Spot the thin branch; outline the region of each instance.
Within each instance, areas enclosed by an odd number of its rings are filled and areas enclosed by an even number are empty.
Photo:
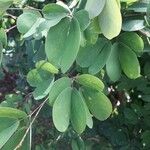
[[[78,0],[72,0],[74,1],[70,4],[69,8],[71,9],[75,7],[78,3]]]
[[[29,150],[33,149],[32,148],[32,126],[30,126],[30,127],[29,140],[30,140],[29,143]],[[31,122],[31,117],[29,119]]]
[[[25,10],[26,8],[29,9],[39,11],[43,11],[40,9],[38,9],[30,6],[26,6]]]
[[[18,26],[16,25],[15,25],[11,27],[10,28],[5,30],[7,33],[11,31],[12,30]]]
[[[35,8],[33,7],[27,6],[24,8],[9,8],[6,10],[32,10],[41,11],[43,10]]]
[[[39,113],[48,99],[47,97],[44,101],[44,103],[43,101],[39,108],[36,114],[32,120],[30,124],[25,133],[20,142],[16,147],[14,150],[18,150],[22,145],[27,135],[30,130],[30,128],[31,128]]]
[[[26,8],[9,8],[6,10],[24,10]]]
[[[143,29],[139,30],[140,33],[147,37],[150,37],[150,31],[142,30]]]
[[[7,14],[4,15],[12,18],[16,20],[17,18],[17,17],[12,15],[12,14],[7,13]]]

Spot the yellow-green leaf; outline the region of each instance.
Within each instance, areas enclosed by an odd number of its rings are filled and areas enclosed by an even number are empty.
[[[39,68],[43,70],[45,70],[53,74],[58,74],[59,70],[54,66],[50,63],[44,60],[42,60],[36,63],[36,68],[39,69]]]
[[[18,109],[7,107],[0,107],[0,117],[5,117],[19,119],[23,119],[27,117],[27,114],[24,112]]]
[[[122,23],[122,18],[121,14],[120,9],[116,0],[106,0],[106,3],[103,9],[103,10],[99,16],[99,21],[100,27],[102,32],[106,38],[111,39],[119,35],[120,31],[121,31]]]
[[[1,41],[3,46],[5,47],[7,44],[7,38],[6,31],[2,28],[0,28],[0,41]]]
[[[0,0],[0,17],[4,14],[7,9],[13,4],[13,0]]]
[[[98,91],[103,91],[104,87],[104,85],[102,81],[98,78],[92,75],[88,74],[83,74],[76,77],[76,82],[77,82],[82,85],[86,87],[88,87]]]

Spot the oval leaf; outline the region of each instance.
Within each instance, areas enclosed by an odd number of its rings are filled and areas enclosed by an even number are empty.
[[[0,30],[0,40],[5,48],[6,44],[7,46],[7,37],[6,32],[2,27]]]
[[[137,19],[131,18],[129,19],[124,19],[122,27],[123,32],[124,31],[137,31],[142,29],[145,28],[144,20],[142,19]]]
[[[30,85],[34,87],[36,87],[36,88],[33,93],[34,98],[37,100],[39,100],[43,98],[49,94],[47,93],[49,93],[54,81],[54,76],[47,71],[43,70],[40,68],[36,69],[34,69],[30,71],[27,75],[27,80]]]
[[[63,77],[55,81],[49,93],[49,104],[52,106],[55,101],[60,93],[65,89],[69,87],[71,87],[71,79],[70,79],[66,77]]]
[[[134,79],[138,78],[140,75],[140,65],[136,55],[130,48],[123,44],[119,44],[119,58],[121,66],[121,67],[123,71],[129,78]]]
[[[75,89],[72,91],[71,102],[71,122],[73,127],[76,132],[80,134],[85,130],[86,124],[86,110],[84,106],[85,106],[82,98],[79,92]]]
[[[99,16],[99,21],[100,27],[102,32],[106,38],[111,39],[119,35],[119,34],[121,30],[122,23],[122,19],[120,9],[116,0],[106,0],[106,3],[104,8],[102,12]]]
[[[0,107],[0,117],[5,117],[18,119],[22,119],[27,118],[27,114],[24,112],[20,110],[8,107]]]
[[[0,126],[0,138],[1,136],[0,141],[0,150],[4,145],[11,137],[17,129],[19,126],[19,124],[20,122],[16,120],[8,118],[0,118],[0,123],[1,121]]]
[[[144,47],[144,43],[142,39],[137,33],[131,32],[126,32],[122,34],[121,35],[119,38],[119,42],[121,42],[129,47],[134,51],[137,53],[139,53],[143,52]]]
[[[98,119],[102,121],[107,119],[110,115],[112,111],[112,105],[109,99],[101,92],[96,92],[92,90],[88,89],[84,89],[83,94],[84,97],[88,107],[93,115]]]
[[[105,5],[106,0],[87,0],[85,7],[85,11],[86,9],[89,13],[89,15],[90,19],[94,18],[99,15],[102,11]]]
[[[26,127],[22,127],[24,128],[21,128],[15,132],[3,147],[2,150],[10,150],[8,149],[13,150],[14,150],[19,143],[23,137],[26,131]],[[22,149],[20,150],[26,150],[30,149],[29,146],[29,141],[28,134],[26,138],[27,139],[25,139],[20,148]]]
[[[89,73],[93,74],[97,74],[105,65],[110,55],[111,51],[111,42],[109,41],[107,41],[101,51],[97,56],[95,59],[95,62],[90,66],[88,72],[89,70]]]
[[[77,12],[76,11],[75,16],[78,21],[79,22],[81,31],[83,31],[87,28],[90,23],[89,15],[87,11],[85,10],[81,10]]]
[[[3,57],[3,49],[2,42],[0,42],[0,65],[1,65]]]
[[[86,123],[89,128],[92,128],[93,126],[93,121],[92,116],[85,102],[85,100],[82,93],[82,89],[80,89],[80,94],[83,100],[85,109],[86,109]]]
[[[13,4],[13,0],[1,0],[0,3],[0,17],[4,14],[7,9]]]
[[[45,48],[47,57],[50,62],[59,68],[61,68],[62,72],[65,73],[71,66],[75,60],[79,49],[80,43],[80,37],[81,39],[80,31],[80,27],[78,22],[75,18],[71,19],[70,18],[66,18],[64,19],[63,19],[55,26],[51,28],[50,27],[46,41]],[[59,38],[59,40],[55,40]]]
[[[103,38],[99,38],[96,43],[97,44],[92,45],[92,44],[84,46],[86,47],[81,47],[80,49],[76,60],[78,64],[82,67],[88,67],[95,63],[95,61],[102,50],[107,42],[107,40]]]
[[[102,81],[98,78],[92,75],[88,74],[83,74],[81,75],[80,75],[76,77],[76,81],[80,84],[86,87],[88,87],[98,91],[103,91],[104,87],[104,85]]]
[[[53,74],[58,74],[59,70],[54,66],[50,63],[44,60],[42,60],[36,63],[36,68],[39,69],[39,68],[43,70],[45,70]]]
[[[24,13],[18,17],[17,22],[17,28],[19,32],[23,34],[29,31],[30,29],[39,18],[39,16],[37,14],[29,12],[25,12],[27,13]]]
[[[107,74],[111,80],[115,82],[116,81],[121,77],[121,68],[119,60],[118,47],[118,43],[115,43],[112,47],[111,53],[109,58],[108,59],[106,64],[106,68]]]
[[[52,112],[53,120],[54,124],[58,131],[63,132],[65,132],[67,129],[69,125],[70,117],[71,102],[71,98],[72,88],[69,87],[69,88],[64,89],[57,98],[55,102],[54,103]]]
[[[69,14],[68,10],[61,6],[57,4],[53,3],[52,4],[48,4],[45,6],[44,7],[42,11],[45,18],[50,20],[55,19],[57,18],[58,20],[58,18],[61,19],[67,16],[67,14]]]

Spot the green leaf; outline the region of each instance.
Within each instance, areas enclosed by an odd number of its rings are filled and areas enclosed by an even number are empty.
[[[0,117],[5,117],[17,119],[23,119],[27,118],[27,114],[24,112],[20,110],[8,107],[0,107]]]
[[[119,1],[124,2],[128,4],[134,3],[135,2],[139,0],[121,0]]]
[[[47,71],[53,74],[58,74],[59,70],[54,66],[50,63],[44,60],[42,60],[36,63],[36,68],[39,69],[39,68],[43,70]]]
[[[78,144],[76,140],[72,140],[71,143],[72,150],[80,150],[78,146]]]
[[[9,7],[13,4],[13,0],[0,0],[0,17],[2,17],[2,16]]]
[[[134,52],[139,53],[143,52],[144,47],[144,43],[141,37],[137,34],[133,32],[126,32],[120,35],[122,36],[119,36],[119,42],[123,43],[124,44],[134,51]]]
[[[141,136],[142,142],[145,148],[145,149],[149,149],[150,147],[150,142],[149,144],[150,138],[150,130],[147,130],[143,132]]]
[[[86,110],[86,122],[87,126],[91,129],[93,128],[93,121],[92,116],[85,102],[84,103],[85,106],[84,106]]]
[[[118,47],[118,43],[115,43],[112,47],[111,54],[110,52],[110,57],[108,59],[106,64],[106,68],[107,74],[111,80],[115,82],[115,81],[119,80],[119,79],[121,76],[121,66],[119,60]]]
[[[83,74],[76,77],[76,82],[77,82],[82,85],[89,88],[99,91],[103,91],[104,87],[104,85],[102,81],[98,78],[92,75],[88,74]]]
[[[26,38],[31,36],[35,34],[37,31],[40,25],[44,22],[45,22],[45,19],[43,18],[38,18],[31,27],[23,36],[23,38]]]
[[[134,125],[138,123],[138,117],[136,113],[135,114],[134,110],[126,107],[125,109],[124,107],[124,112],[123,110],[124,116],[126,120],[129,124],[133,124]]]
[[[94,18],[99,15],[102,11],[105,5],[106,0],[87,0],[85,7],[85,11],[86,9],[89,13],[90,19]]]
[[[135,3],[128,7],[128,10],[135,11],[133,12],[143,13],[147,12],[148,3],[150,2],[138,2],[140,3]],[[148,0],[148,1],[149,1],[150,0]]]
[[[87,28],[90,23],[89,15],[87,11],[85,10],[81,10],[77,12],[76,11],[75,16],[78,21],[79,22],[81,31],[83,31]]]
[[[67,77],[63,77],[55,81],[49,93],[49,104],[52,106],[60,93],[65,89],[69,87],[71,87],[71,79],[70,79]]]
[[[49,29],[59,23],[61,19],[59,18],[58,18],[51,20],[47,20],[43,18],[39,18],[40,22],[37,20],[38,22],[38,24],[35,22],[34,26],[32,26],[32,30],[34,30],[31,32],[34,32],[34,37],[37,37],[38,35],[42,37],[45,36],[46,38],[49,30]],[[29,34],[29,32],[31,36],[30,30],[31,30],[31,29],[23,36],[24,38],[28,36],[30,36],[26,34]]]
[[[81,98],[82,97],[84,104],[84,105],[86,112],[86,123],[89,128],[92,128],[93,126],[93,121],[92,116],[85,102],[85,100],[82,93],[82,89],[80,89],[79,93],[80,91],[80,94]]]
[[[75,131],[80,134],[85,130],[86,124],[86,109],[82,98],[79,92],[75,89],[72,91],[71,100],[71,123]]]
[[[26,128],[24,127],[22,128],[21,128],[15,132],[3,147],[2,150],[8,150],[8,149],[12,150],[16,148],[16,147],[19,143],[23,137],[26,131]],[[29,149],[29,141],[27,140],[28,138],[28,136],[27,136],[22,145],[20,148],[22,149],[20,150],[25,150]]]
[[[102,32],[106,38],[111,39],[119,35],[120,31],[121,31],[122,23],[122,19],[120,9],[116,0],[106,0],[106,3],[103,10],[99,16],[99,21],[100,27]]]
[[[65,73],[71,66],[75,60],[79,49],[80,44],[80,40],[81,36],[80,29],[78,21],[74,18],[70,19],[71,18],[64,18],[55,26],[51,28],[50,27],[46,41],[45,48],[47,57],[50,62],[59,68],[61,68],[62,72]],[[59,38],[59,40],[55,40]]]
[[[0,30],[0,41],[2,42],[3,46],[6,46],[7,44],[7,37],[6,32],[2,27]]]
[[[138,78],[140,75],[140,65],[136,55],[130,48],[123,44],[119,44],[119,58],[121,66],[121,67],[123,71],[129,78],[134,79]]]
[[[0,126],[0,138],[1,136],[0,141],[0,150],[4,145],[11,137],[17,129],[19,126],[19,121],[13,119],[7,118],[0,118],[0,123],[1,121]]]
[[[83,91],[83,95],[85,99],[87,105],[93,115],[98,119],[102,121],[107,119],[110,115],[112,111],[112,105],[109,99],[101,92],[96,92],[92,90],[88,89],[84,89]]]
[[[99,53],[95,59],[95,62],[90,66],[88,72],[89,70],[89,73],[93,74],[97,74],[105,65],[110,55],[111,51],[111,42],[109,41],[108,40],[105,44],[105,45],[102,49],[100,53]]]
[[[44,7],[42,11],[45,18],[48,19],[52,20],[53,19],[57,19],[55,18],[59,19],[57,18],[61,19],[65,17],[69,14],[69,11],[63,7],[57,4],[53,3],[52,4],[48,4],[45,6]]]
[[[127,18],[129,19],[124,19],[122,27],[123,32],[124,31],[137,31],[142,29],[145,28],[144,21],[145,20],[141,19]]]
[[[27,81],[31,86],[35,87],[39,84],[43,82],[42,76],[40,74],[37,69],[32,69],[34,70],[29,71],[27,75]]]
[[[95,61],[98,56],[102,50],[102,49],[105,45],[107,42],[107,40],[103,38],[99,38],[97,42],[95,43],[97,44],[91,45],[87,45],[84,47],[80,47],[80,49],[76,60],[78,64],[82,67],[88,67],[95,63]]]
[[[116,0],[119,7],[121,10],[121,4],[120,0]]]
[[[50,80],[44,80],[44,82],[38,85],[34,91],[33,94],[35,100],[39,100],[42,99],[48,95],[49,91],[50,91],[54,81],[54,79],[52,75],[49,79]]]
[[[70,120],[71,99],[72,88],[69,87],[69,88],[64,89],[57,98],[55,102],[54,103],[52,112],[53,120],[54,124],[58,131],[63,132],[65,132],[67,129],[69,125]]]
[[[78,54],[77,59],[77,63],[82,67],[89,67],[88,70],[89,73],[92,74],[97,74],[105,65],[107,61],[107,60],[109,57],[111,50],[111,42],[107,40],[104,38],[99,38],[95,45],[88,45],[84,47],[81,47]]]
[[[97,42],[98,38],[98,37],[101,32],[99,24],[98,17],[97,17],[93,19],[92,19],[89,26],[87,28],[84,33],[85,37],[85,39],[86,39],[88,44],[95,44]]]
[[[0,43],[0,65],[1,65],[3,57],[3,47],[1,41]]]
[[[30,12],[26,12],[24,13],[18,17],[17,22],[17,28],[19,32],[23,34],[27,33],[30,29],[35,23],[39,18],[39,15],[35,14],[37,13]]]
[[[144,75],[149,76],[150,76],[150,68],[149,65],[150,67],[150,62],[148,61],[146,61],[144,67]]]
[[[36,87],[36,88],[33,93],[34,98],[37,100],[44,98],[47,94],[48,95],[49,92],[53,84],[54,80],[54,76],[49,73],[49,72],[42,70],[40,68],[38,69],[34,69],[30,71],[27,75],[27,81],[31,86]]]
[[[142,100],[146,102],[150,102],[150,95],[142,95]]]
[[[83,140],[79,135],[78,137],[72,140],[71,144],[72,150],[85,150],[86,149],[85,144]]]

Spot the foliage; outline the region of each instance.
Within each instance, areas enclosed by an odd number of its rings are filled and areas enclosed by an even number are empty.
[[[120,150],[132,150],[141,149],[146,150],[150,149],[150,57],[150,0],[72,0],[61,1],[35,0],[0,0],[0,62],[1,66],[0,71],[0,138],[0,149],[5,150],[25,150],[29,149],[42,150],[50,149],[97,150],[113,149]]]

